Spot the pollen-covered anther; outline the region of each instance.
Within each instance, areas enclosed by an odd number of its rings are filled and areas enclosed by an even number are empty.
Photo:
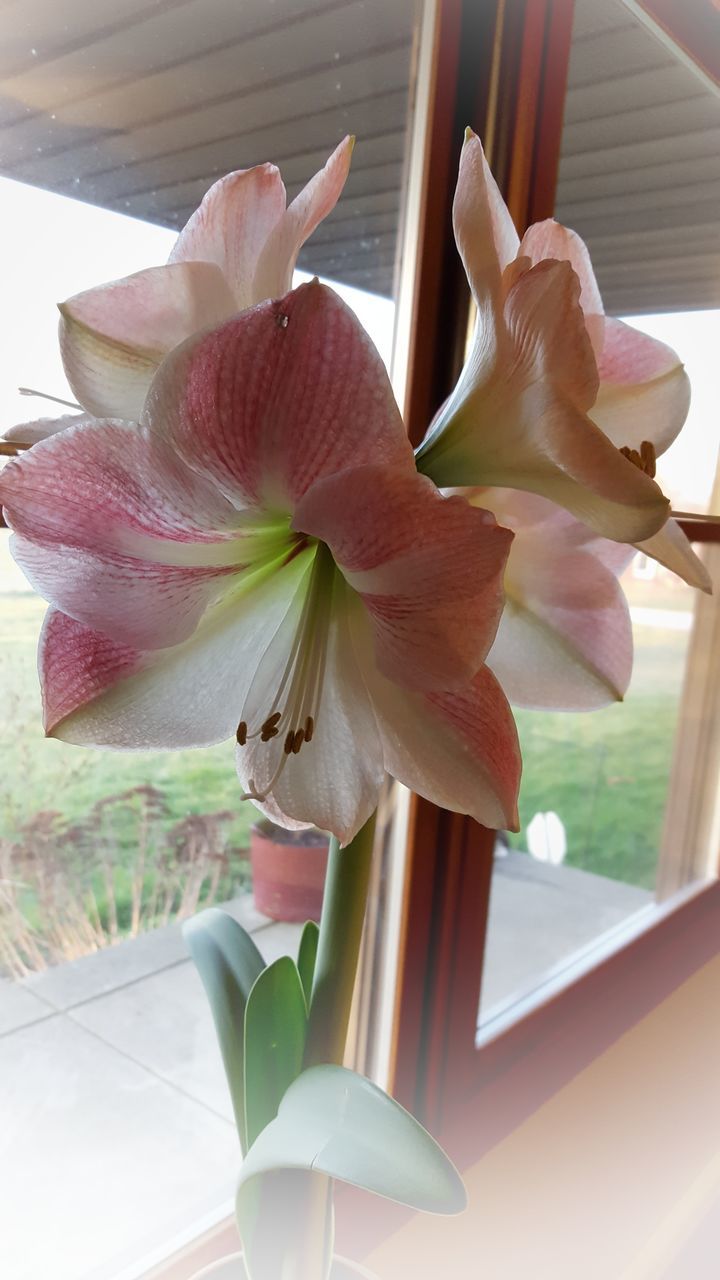
[[[275,712],[264,721],[261,727],[260,735],[262,742],[266,742],[277,736],[279,732],[278,725],[282,717],[282,712]]]
[[[309,743],[312,739],[314,731],[314,719],[312,716],[308,716],[304,728],[304,740]]]
[[[656,452],[653,443],[649,441],[642,441],[639,451],[628,446],[621,447],[619,451],[625,457],[636,467],[651,478],[655,478],[656,470]]]
[[[245,746],[247,742],[248,725],[244,720],[239,722],[236,733],[236,738],[238,745]]]
[[[293,738],[292,753],[297,754],[299,753],[305,737],[303,728],[299,728],[294,733]]]
[[[295,736],[295,731],[291,729],[287,732],[284,744],[284,753],[287,757],[292,753]]]

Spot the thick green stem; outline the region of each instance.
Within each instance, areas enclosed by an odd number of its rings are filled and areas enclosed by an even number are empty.
[[[336,839],[331,840],[316,962],[314,974],[305,1057],[305,1066],[327,1063],[341,1064],[345,1048],[368,894],[375,828],[374,814],[346,848],[340,849]]]

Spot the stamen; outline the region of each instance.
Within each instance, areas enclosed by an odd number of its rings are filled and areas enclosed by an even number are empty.
[[[649,441],[642,441],[639,451],[629,446],[622,446],[619,451],[624,457],[645,474],[652,478],[656,476],[656,453],[654,444]]]
[[[256,728],[243,719],[238,727],[237,742],[242,747],[259,738],[264,745],[283,733],[282,748],[278,745],[272,777],[259,789],[256,779],[249,779],[247,792],[242,798],[262,802],[271,793],[291,756],[298,755],[303,745],[313,740],[322,696],[328,647],[335,574],[334,562],[328,548],[320,544],[316,550],[305,595],[286,662],[270,708]]]

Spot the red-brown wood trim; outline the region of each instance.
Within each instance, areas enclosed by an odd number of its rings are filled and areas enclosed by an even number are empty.
[[[699,515],[695,517],[681,518],[677,522],[684,533],[693,543],[715,543],[720,542],[720,520]]]
[[[451,390],[461,364],[467,329],[469,293],[452,235],[451,212],[457,166],[465,125],[470,123],[483,138],[489,159],[519,229],[553,212],[573,8],[571,0],[498,0],[480,5],[474,0],[441,4],[438,43],[442,67],[429,131],[426,180],[429,190],[417,269],[414,325],[406,415],[412,440],[420,441],[437,407]],[[456,1072],[469,1069],[464,1047],[474,1046],[494,837],[465,817],[444,813],[416,796],[412,804],[397,1003],[393,1092],[400,1101],[429,1123],[442,1114],[444,1093],[453,1089]]]
[[[720,6],[716,0],[634,0],[628,7],[643,12],[676,45],[716,84],[720,84]]]

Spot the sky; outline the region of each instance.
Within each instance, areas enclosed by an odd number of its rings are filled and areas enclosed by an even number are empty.
[[[15,423],[64,412],[62,408],[17,394],[18,386],[26,386],[72,400],[64,375],[57,344],[57,303],[87,288],[166,261],[176,232],[5,178],[0,178],[0,195],[4,244],[0,380],[0,434]],[[659,478],[676,509],[707,511],[717,464],[720,425],[718,419],[718,335],[720,331],[720,310],[635,317],[626,319],[674,347],[686,364],[694,391],[690,416],[679,440],[660,461]],[[388,365],[391,357],[394,308],[391,300],[332,283],[356,312]],[[308,277],[297,272],[297,282]]]

